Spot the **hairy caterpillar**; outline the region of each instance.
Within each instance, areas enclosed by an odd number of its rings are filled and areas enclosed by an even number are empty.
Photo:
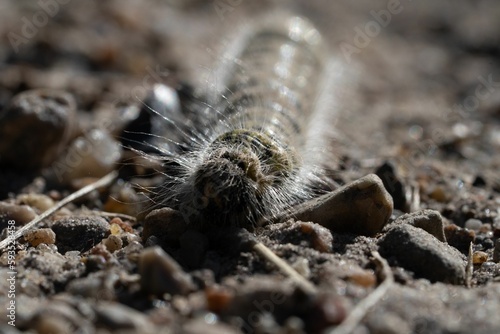
[[[159,191],[157,203],[177,209],[182,213],[186,221],[193,224],[238,226],[250,229],[263,217],[277,214],[294,204],[313,197],[311,171],[306,172],[299,151],[305,144],[305,133],[311,117],[321,75],[324,70],[322,37],[313,25],[303,18],[292,16],[277,24],[264,24],[244,39],[243,46],[226,73],[224,88],[218,95],[222,97],[201,113],[203,128],[190,134],[191,145],[181,153],[170,154],[166,159],[170,168],[166,173],[167,178]]]

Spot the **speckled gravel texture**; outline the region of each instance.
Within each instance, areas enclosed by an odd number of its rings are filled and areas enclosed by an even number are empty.
[[[3,1],[0,5],[0,214],[1,239],[5,238],[12,220],[18,228],[68,194],[114,169],[120,170],[119,180],[107,189],[93,193],[61,209],[14,245],[0,256],[0,333],[327,333],[345,319],[356,305],[381,283],[382,278],[370,253],[377,250],[388,262],[396,280],[387,293],[366,315],[352,333],[500,333],[500,50],[500,6],[496,0],[462,1],[317,1],[231,1],[48,0],[42,1]],[[393,199],[394,210],[387,226],[340,233],[310,222],[286,221],[256,229],[254,238],[267,246],[319,289],[315,296],[299,289],[279,271],[252,251],[236,229],[202,231],[186,228],[179,213],[166,208],[146,216],[144,191],[162,182],[159,165],[124,147],[134,144],[145,152],[150,148],[137,133],[173,129],[144,117],[144,107],[137,99],[156,103],[150,92],[156,82],[175,88],[183,108],[195,110],[201,106],[195,101],[213,79],[213,70],[220,62],[222,52],[239,27],[252,24],[255,17],[273,10],[288,11],[308,17],[321,30],[332,55],[344,64],[345,72],[335,93],[338,121],[330,126],[337,160],[331,163],[329,178],[342,186],[369,174],[378,174]],[[15,297],[8,295],[11,288],[9,254],[15,254]],[[8,305],[15,300],[15,327],[10,326]],[[471,273],[466,269],[470,242],[474,253]]]

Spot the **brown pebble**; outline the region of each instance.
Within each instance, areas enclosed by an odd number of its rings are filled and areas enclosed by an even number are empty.
[[[212,312],[219,313],[223,311],[229,306],[231,302],[234,297],[234,295],[230,290],[220,286],[212,286],[205,289],[205,295],[207,303],[207,309]]]
[[[119,217],[114,217],[110,222],[109,221],[110,225],[116,224],[117,225],[123,230],[127,232],[132,233],[134,232],[133,229],[128,221],[124,221],[120,218]]]
[[[481,264],[487,261],[488,257],[488,254],[484,252],[480,251],[475,251],[473,254],[472,259],[473,257],[473,264],[478,265],[476,264]]]
[[[445,203],[449,201],[449,196],[445,191],[442,186],[438,185],[430,192],[429,197],[441,203]]]
[[[112,253],[122,248],[123,244],[122,239],[116,235],[111,235],[104,239],[103,238],[103,242],[106,247],[108,250],[108,251]]]
[[[194,286],[190,276],[182,270],[179,264],[159,247],[151,247],[142,251],[139,257],[139,269],[141,288],[147,293],[158,295],[166,293],[173,295],[179,294],[184,295],[193,290]]]
[[[332,192],[293,208],[290,213],[271,219],[271,223],[282,222],[292,218],[302,221],[310,221],[326,227],[334,232],[346,232],[364,235],[373,235],[381,231],[387,222],[391,215],[393,210],[393,201],[379,177],[373,174],[370,174]]]
[[[149,237],[153,235],[162,240],[168,243],[178,244],[180,236],[187,230],[187,226],[180,212],[167,207],[159,209],[153,211],[147,215],[143,224],[143,240],[146,241]]]
[[[43,228],[39,229],[30,231],[24,235],[24,238],[31,246],[35,247],[42,243],[47,244],[54,244],[56,240],[56,234],[49,228]]]

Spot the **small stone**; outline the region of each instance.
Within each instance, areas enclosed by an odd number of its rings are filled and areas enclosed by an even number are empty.
[[[17,201],[21,204],[26,204],[37,209],[41,212],[45,211],[49,209],[54,206],[54,202],[49,196],[42,194],[37,194],[31,193],[29,194],[22,194],[17,197]]]
[[[409,204],[406,199],[405,192],[406,194],[406,189],[397,172],[396,173],[397,167],[393,162],[387,161],[375,171],[375,174],[380,177],[382,181],[384,186],[392,197],[394,202],[394,209],[396,209],[405,212],[409,212]]]
[[[430,234],[418,228],[405,224],[400,224],[391,228],[379,241],[380,253],[391,262],[408,270],[412,271],[419,277],[426,278],[433,282],[440,281],[455,284],[462,284],[465,279],[465,257],[455,249],[431,237]]]
[[[499,261],[500,263],[500,239],[497,239],[495,243],[495,247],[493,253],[493,261],[498,263]]]
[[[100,217],[68,217],[56,221],[51,227],[56,234],[56,244],[63,255],[66,251],[77,250],[81,252],[85,252],[100,242],[105,237],[109,234],[109,225],[106,220]]]
[[[146,216],[143,225],[144,227],[142,236],[145,242],[150,236],[154,235],[159,239],[169,244],[178,244],[180,236],[187,230],[187,226],[180,212],[167,207],[165,207],[160,209],[154,210]]]
[[[220,286],[214,285],[205,289],[205,296],[207,303],[207,309],[212,312],[219,314],[229,307],[234,297],[234,293],[228,289]]]
[[[123,244],[122,239],[119,237],[115,235],[111,235],[102,241],[108,250],[108,251],[112,253],[122,248]]]
[[[49,228],[41,228],[41,229],[30,231],[24,235],[24,238],[31,246],[35,247],[42,243],[47,244],[54,244],[56,239],[56,234]]]
[[[429,195],[430,197],[438,202],[443,203],[445,203],[449,201],[449,196],[441,185],[438,185],[431,191]]]
[[[8,226],[9,221],[13,220],[17,226],[22,226],[34,219],[37,215],[35,211],[30,207],[26,205],[18,205],[5,202],[0,202],[0,230],[1,230]]]
[[[471,218],[466,221],[464,226],[466,229],[473,230],[477,232],[481,228],[482,224],[482,223],[480,220]]]
[[[139,257],[139,269],[141,288],[147,293],[158,295],[166,293],[173,295],[179,294],[184,295],[188,293],[194,289],[194,285],[189,275],[183,271],[179,264],[159,247],[156,246],[143,250]]]
[[[294,208],[288,213],[271,219],[272,223],[282,222],[292,218],[302,221],[310,221],[326,227],[334,232],[341,233],[351,233],[365,235],[373,235],[381,231],[392,214],[393,206],[393,201],[379,177],[373,174],[370,174],[343,187],[335,191],[300,205]]]
[[[93,129],[84,135],[77,138],[71,142],[67,150],[52,165],[52,172],[58,181],[67,184],[79,179],[90,177],[97,178],[101,177],[112,171],[116,166],[117,162],[121,159],[122,151],[121,145],[105,131],[100,129]]]
[[[373,271],[369,270],[354,269],[348,274],[347,278],[349,281],[360,286],[368,288],[374,287],[377,282],[377,279]]]
[[[484,252],[480,251],[475,251],[473,254],[473,264],[478,265],[483,263],[487,261],[488,257],[488,254]]]
[[[66,92],[53,90],[29,90],[15,96],[8,107],[0,115],[0,164],[24,170],[36,170],[50,165],[62,151],[66,145],[72,133],[76,115],[76,104],[72,96]]]
[[[454,224],[452,224],[445,227],[444,230],[446,238],[448,244],[456,248],[464,254],[468,254],[469,248],[470,243],[475,241],[476,237],[474,231],[461,228]]]
[[[434,210],[423,210],[407,214],[401,216],[396,219],[395,223],[405,223],[422,229],[429,233],[444,243],[446,241],[444,233],[444,227],[443,218],[439,212]]]

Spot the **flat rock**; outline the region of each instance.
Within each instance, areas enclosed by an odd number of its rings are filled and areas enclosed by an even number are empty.
[[[430,280],[432,282],[440,281],[455,284],[462,284],[465,279],[465,257],[456,249],[446,244],[441,242],[422,229],[406,224],[399,224],[391,228],[379,241],[380,252],[382,256],[388,259],[392,265],[397,265],[414,272],[416,276]]]

